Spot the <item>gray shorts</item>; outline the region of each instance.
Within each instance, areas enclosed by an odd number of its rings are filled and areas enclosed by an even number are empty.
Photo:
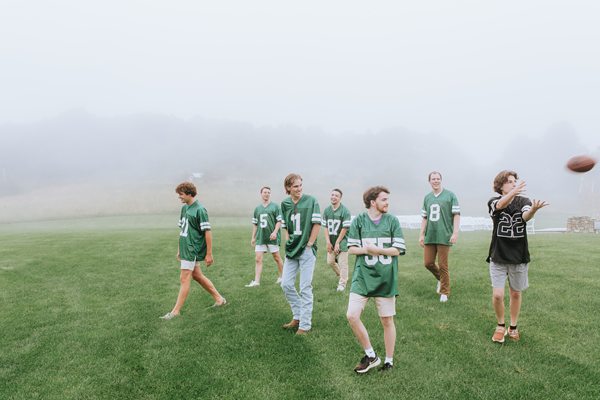
[[[510,288],[515,291],[522,291],[528,288],[528,263],[514,264],[509,264],[495,263],[494,261],[490,261],[489,267],[491,282],[493,288],[504,288],[505,286],[507,275],[508,277]]]

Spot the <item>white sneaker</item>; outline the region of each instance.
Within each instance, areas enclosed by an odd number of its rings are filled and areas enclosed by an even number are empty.
[[[436,293],[439,294],[440,294],[441,287],[441,283],[438,279],[436,287]]]
[[[160,317],[160,319],[165,320],[170,320],[174,318],[179,316],[179,314],[175,314],[171,312],[168,312],[168,313]]]
[[[222,302],[220,303],[215,302],[214,304],[208,307],[209,308],[217,308],[222,307],[228,304],[227,300],[223,297],[222,298]]]
[[[345,291],[345,287],[341,285],[338,285],[336,289],[337,292],[341,292]]]
[[[256,287],[260,285],[259,283],[254,280],[253,280],[248,284],[244,286],[249,288],[252,287]]]
[[[282,277],[278,277],[276,281],[276,284],[280,284],[282,281]]]
[[[448,301],[448,299],[447,295],[443,294],[441,294],[440,297],[440,302],[443,302],[444,303]]]

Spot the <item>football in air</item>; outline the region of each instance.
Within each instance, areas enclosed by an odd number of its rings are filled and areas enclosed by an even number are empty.
[[[595,159],[589,156],[585,155],[578,155],[580,156],[575,156],[569,159],[566,165],[567,169],[572,170],[570,171],[581,173],[586,172],[590,170],[594,167],[596,163]]]

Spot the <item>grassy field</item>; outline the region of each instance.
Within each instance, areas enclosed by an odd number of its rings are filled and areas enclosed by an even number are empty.
[[[120,217],[38,223],[0,225],[0,399],[363,399],[367,398],[428,399],[600,399],[600,250],[600,235],[540,234],[531,236],[530,288],[525,292],[520,324],[521,342],[498,345],[489,340],[495,326],[485,257],[490,233],[464,233],[450,255],[452,294],[447,304],[439,304],[433,277],[423,268],[415,231],[406,231],[408,253],[400,261],[395,369],[387,375],[374,371],[359,377],[351,371],[362,354],[345,319],[347,294],[335,293],[336,279],[324,262],[325,254],[320,249],[314,280],[315,305],[312,334],[301,338],[279,328],[292,317],[280,288],[275,283],[275,265],[268,258],[260,288],[243,288],[253,276],[253,250],[249,245],[250,227],[232,219],[212,219],[215,244],[215,265],[205,271],[231,304],[219,309],[206,309],[213,301],[198,285],[193,286],[182,317],[165,323],[157,318],[171,309],[178,291],[178,266],[175,258],[178,229],[171,215],[151,217]],[[383,337],[373,304],[363,314],[376,350],[383,355]]]

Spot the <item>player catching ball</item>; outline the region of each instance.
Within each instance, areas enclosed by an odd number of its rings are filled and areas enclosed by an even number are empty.
[[[179,225],[181,229],[179,237],[179,247],[176,260],[180,261],[180,289],[174,309],[160,318],[164,320],[171,320],[179,315],[189,293],[191,279],[197,281],[215,300],[214,306],[221,306],[226,304],[226,300],[217,290],[211,281],[202,273],[199,262],[203,259],[207,267],[213,264],[211,227],[206,209],[196,200],[197,190],[194,184],[190,182],[185,182],[178,185],[175,191],[183,204],[180,216]]]
[[[539,209],[548,205],[545,201],[537,200],[532,200],[521,195],[525,192],[526,185],[524,181],[518,182],[517,172],[504,170],[495,177],[493,185],[494,191],[500,195],[492,198],[488,202],[489,213],[493,220],[493,232],[488,257],[490,276],[493,290],[492,301],[497,320],[497,326],[492,337],[493,342],[504,343],[506,334],[513,341],[519,341],[520,335],[517,326],[522,300],[522,291],[528,287],[528,265],[530,258],[528,247],[526,224],[532,218]],[[510,298],[510,327],[506,330],[505,321],[504,290],[507,277],[509,282]]]

